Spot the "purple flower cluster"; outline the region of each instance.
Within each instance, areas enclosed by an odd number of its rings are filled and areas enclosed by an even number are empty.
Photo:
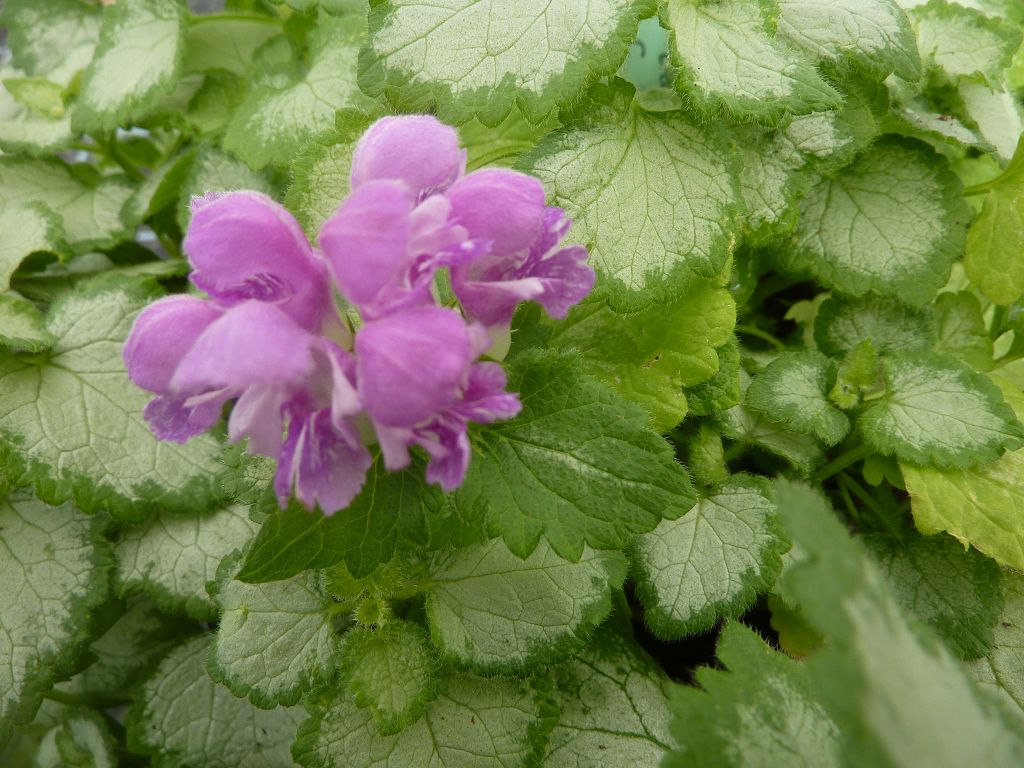
[[[571,225],[562,210],[546,206],[543,185],[527,175],[499,169],[464,174],[466,157],[454,130],[427,116],[381,118],[361,138],[352,158],[351,193],[319,231],[319,250],[310,245],[293,216],[267,196],[246,191],[196,198],[184,248],[193,267],[192,282],[210,298],[176,295],[156,301],[139,315],[124,350],[129,375],[137,385],[156,394],[144,414],[158,438],[181,442],[214,426],[226,402],[235,400],[227,428],[232,441],[248,438],[250,451],[279,459],[274,489],[283,505],[293,492],[309,508],[317,504],[329,514],[345,507],[359,491],[372,460],[367,442],[377,441],[386,467],[394,471],[410,464],[410,446],[419,445],[430,457],[426,478],[450,491],[463,481],[470,458],[467,424],[509,419],[521,410],[517,395],[505,391],[506,377],[499,363],[480,361],[496,332],[507,329],[518,301],[535,300],[559,318],[590,292],[595,278],[583,246],[558,247]],[[439,306],[435,293],[435,274],[446,266],[460,307]],[[362,319],[354,334],[337,310],[334,287]]]

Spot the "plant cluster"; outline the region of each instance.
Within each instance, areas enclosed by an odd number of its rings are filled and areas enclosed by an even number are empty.
[[[226,0],[224,12],[194,16],[183,0],[6,0],[0,18],[12,56],[0,78],[0,765],[258,768],[748,766],[1024,765],[1024,262],[1024,7],[1013,0]]]

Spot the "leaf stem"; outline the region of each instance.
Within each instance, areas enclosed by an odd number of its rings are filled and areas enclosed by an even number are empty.
[[[813,482],[820,484],[834,475],[870,455],[874,450],[866,444],[861,444],[844,452],[827,464],[814,475]]]
[[[144,181],[146,177],[138,167],[122,154],[117,144],[116,138],[113,138],[105,144],[108,156],[115,162],[135,181]]]
[[[738,324],[735,327],[736,332],[742,334],[752,336],[760,339],[768,343],[780,351],[786,351],[786,345],[774,336],[752,325]]]
[[[903,534],[879,505],[877,501],[855,480],[843,471],[837,479],[841,486],[845,486],[861,503],[871,511],[874,515],[889,531],[897,540],[902,540]]]

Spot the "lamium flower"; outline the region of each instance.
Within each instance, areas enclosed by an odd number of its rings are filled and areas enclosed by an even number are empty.
[[[368,443],[376,442],[388,470],[406,468],[416,446],[429,458],[426,477],[449,491],[463,482],[471,458],[468,425],[514,418],[521,406],[498,362],[482,361],[495,326],[508,326],[519,301],[536,300],[558,318],[589,292],[595,279],[582,246],[558,247],[570,224],[562,210],[546,206],[542,185],[528,176],[500,169],[465,173],[466,155],[454,130],[429,116],[387,117],[372,125],[354,150],[349,195],[322,227],[313,248],[292,215],[265,195],[246,191],[197,197],[184,247],[193,269],[190,279],[208,297],[174,296],[159,300],[140,314],[123,351],[130,378],[156,395],[144,413],[157,437],[181,442],[214,426],[229,401],[228,438],[247,441],[249,450],[278,459],[274,488],[283,506],[291,495],[330,514],[345,507],[359,491],[372,461]],[[437,272],[447,268],[459,306],[439,306],[435,287]],[[361,319],[348,329],[332,298],[335,288]]]

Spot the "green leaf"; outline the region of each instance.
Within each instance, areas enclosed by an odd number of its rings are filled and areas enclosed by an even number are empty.
[[[824,450],[818,440],[812,436],[792,431],[767,416],[749,409],[742,403],[716,414],[716,422],[725,437],[762,448],[787,460],[802,474],[809,475],[825,458]],[[742,401],[750,384],[750,376],[742,368],[739,372],[739,384]]]
[[[124,209],[124,215],[134,222],[146,220],[170,204],[177,202],[186,179],[192,168],[196,155],[195,151],[185,151],[176,157],[166,161],[151,173],[138,187]]]
[[[297,157],[291,167],[292,179],[284,202],[294,214],[310,238],[315,238],[321,226],[337,209],[348,193],[352,154],[359,139],[371,122],[370,118],[359,113],[349,112],[339,116],[336,130],[313,140]]]
[[[738,405],[740,401],[740,355],[738,342],[733,337],[729,342],[716,350],[719,362],[719,370],[710,378],[685,392],[690,415],[701,416],[708,416],[720,411],[725,411]]]
[[[641,649],[629,634],[627,626],[605,627],[588,648],[576,658],[554,668],[555,688],[552,702],[561,714],[551,734],[543,764],[544,768],[586,768],[590,766],[655,766],[673,742],[668,730],[669,717],[668,698],[669,682],[659,665]],[[621,615],[613,622],[622,624]]]
[[[406,621],[393,621],[377,628],[357,627],[346,635],[342,660],[342,673],[359,707],[371,708],[378,731],[385,736],[395,734],[418,720],[427,706],[438,694],[436,653],[430,645],[425,631],[419,626]]]
[[[736,129],[736,149],[740,162],[739,180],[741,193],[746,210],[746,241],[752,245],[762,245],[779,236],[787,234],[796,224],[796,198],[804,192],[807,182],[806,174],[798,172],[804,160],[790,140],[776,132],[770,132],[756,126],[742,126]]]
[[[580,374],[576,360],[569,354],[523,353],[509,367],[509,389],[519,393],[524,407],[518,418],[480,430],[473,438],[475,454],[466,479],[456,497],[471,508],[480,505],[486,510],[491,536],[501,536],[512,552],[523,558],[530,556],[543,536],[560,557],[578,562],[587,544],[596,549],[620,549],[636,534],[652,530],[662,518],[675,518],[694,505],[694,494],[685,469],[675,461],[671,447],[646,426],[646,415],[598,382]]]
[[[988,333],[979,300],[974,294],[968,291],[954,293],[942,293],[934,304],[938,336],[936,351],[954,356],[976,369],[983,370],[991,370],[994,365],[992,341]]]
[[[1019,574],[1007,571],[1003,573],[1002,588],[1004,608],[993,630],[994,644],[991,652],[987,657],[976,661],[969,665],[970,674],[979,685],[994,691],[1000,696],[1017,707],[1024,715],[1024,579]]]
[[[997,386],[984,375],[951,358],[918,353],[893,354],[881,360],[888,391],[860,414],[857,424],[866,441],[879,452],[910,463],[962,468],[993,462],[1007,449],[1012,450],[1022,446],[1024,433],[1012,410],[1005,402]]]
[[[206,72],[213,70],[220,70],[243,76],[251,73],[255,51],[270,39],[281,34],[281,23],[272,17],[249,15],[213,14],[191,18],[185,37],[185,57],[182,63],[184,73]]]
[[[776,258],[785,270],[809,270],[826,286],[857,297],[870,292],[899,298],[917,307],[928,302],[947,280],[953,261],[962,253],[965,226],[970,214],[960,195],[960,183],[943,159],[922,143],[886,137],[850,166],[833,175],[822,177],[799,203],[799,222],[790,240],[779,248]]]
[[[259,710],[244,699],[233,696],[225,687],[217,685],[207,674],[207,659],[211,645],[211,636],[200,636],[180,645],[165,658],[145,684],[127,719],[129,745],[132,751],[153,756],[153,768],[186,768],[199,765],[209,768],[284,768],[292,765],[289,748],[304,713],[299,707]]]
[[[785,766],[808,768],[838,768],[843,764],[840,754],[841,729],[823,706],[816,682],[807,666],[771,648],[753,631],[737,623],[728,623],[720,635],[716,655],[728,671],[703,666],[697,672],[699,687],[675,686],[672,692],[673,719],[671,729],[678,747],[662,765],[666,768],[746,768],[750,766]]]
[[[435,485],[427,485],[423,478],[423,467],[418,461],[402,472],[388,472],[379,459],[371,466],[362,490],[346,509],[328,517],[318,510],[311,512],[296,503],[270,517],[264,524],[249,550],[237,579],[252,583],[280,580],[310,568],[323,568],[343,561],[354,577],[367,576],[379,565],[390,561],[400,543],[425,544],[427,536],[426,521],[441,511],[445,496]]]
[[[923,352],[932,349],[937,341],[935,325],[928,313],[905,305],[895,300],[869,296],[856,299],[832,295],[820,305],[814,320],[814,340],[821,351],[830,356],[839,357],[851,352],[865,341],[869,341],[877,353],[883,355],[904,351]]]
[[[101,11],[99,7],[76,0],[7,0],[0,16],[0,24],[9,29],[8,44],[15,55],[15,66],[33,76],[41,76],[64,85],[69,84],[76,74],[91,62],[100,37]]]
[[[65,711],[65,706],[48,699],[44,699],[33,721],[17,728],[12,737],[0,751],[0,764],[7,766],[28,766],[32,765],[38,751],[39,744],[51,729],[59,726]]]
[[[23,152],[30,155],[41,155],[66,149],[74,138],[70,122],[70,111],[66,111],[59,100],[50,111],[41,112],[31,108],[20,100],[15,86],[18,81],[7,77],[0,85],[0,149],[9,152]],[[60,89],[58,85],[42,81],[55,88]],[[35,82],[23,80],[19,82]]]
[[[860,78],[850,79],[844,84],[844,103],[839,109],[796,116],[789,119],[783,130],[784,139],[800,152],[820,170],[835,170],[849,164],[858,154],[867,149],[883,130],[879,117],[889,112],[889,100],[883,86]]]
[[[907,17],[896,0],[778,0],[778,34],[817,61],[833,65],[852,64],[860,71],[867,71],[880,80],[892,73],[907,80],[916,80],[920,74],[920,62],[914,32]]]
[[[919,49],[925,65],[936,68],[953,80],[962,77],[979,77],[994,85],[1001,82],[1003,73],[1021,43],[1021,31],[1002,21],[956,3],[948,3],[943,0],[934,0],[923,7],[915,8],[910,12],[917,31]]]
[[[46,330],[46,316],[33,304],[14,292],[0,293],[0,346],[16,352],[40,353],[52,347],[56,342],[56,338]]]
[[[770,417],[784,426],[797,432],[813,434],[829,447],[839,443],[849,431],[849,419],[829,402],[827,396],[836,381],[836,368],[834,363],[818,351],[784,352],[754,378],[747,391],[746,402],[748,407]]]
[[[113,706],[126,702],[136,685],[172,647],[176,638],[191,628],[180,619],[160,612],[154,602],[143,596],[128,599],[126,609],[107,631],[89,646],[88,653],[95,661],[66,682],[57,685],[60,692],[83,697],[102,705]]]
[[[842,735],[843,764],[882,766],[959,766],[976,764],[1014,766],[1024,761],[1024,740],[1015,714],[975,686],[960,661],[921,623],[905,615],[886,586],[886,580],[833,514],[820,494],[804,486],[777,480],[774,498],[788,530],[802,553],[782,577],[782,597],[801,606],[807,619],[826,636],[827,644],[806,663]]]
[[[142,527],[125,530],[116,545],[117,565],[115,580],[121,595],[143,589],[165,610],[182,611],[201,621],[213,621],[218,615],[218,605],[207,593],[206,584],[214,581],[221,561],[235,550],[244,548],[256,533],[257,525],[250,521],[243,506],[233,505],[204,514],[172,514],[160,513],[150,518]]]
[[[149,396],[127,380],[121,349],[136,314],[151,295],[134,282],[88,286],[65,296],[51,308],[46,330],[59,340],[44,359],[0,353],[0,388],[5,392],[0,405],[0,436],[3,440],[3,463],[13,476],[31,480],[42,499],[60,502],[73,495],[79,506],[88,511],[104,509],[123,519],[141,519],[157,509],[173,511],[203,509],[217,498],[218,446],[212,437],[193,438],[187,446],[156,440],[141,415]]]
[[[459,127],[460,144],[467,150],[467,170],[471,172],[480,168],[493,166],[512,167],[521,155],[534,147],[543,136],[557,129],[561,125],[557,114],[553,112],[543,123],[536,125],[529,121],[518,108],[513,108],[509,115],[495,127],[489,127],[475,118]]]
[[[575,307],[564,321],[553,323],[548,345],[553,348],[574,349],[581,352],[584,372],[594,376],[647,411],[651,427],[659,432],[666,432],[680,422],[686,413],[687,402],[681,387],[694,386],[712,377],[718,370],[719,362],[716,348],[728,342],[735,324],[736,306],[728,290],[699,284],[673,302],[626,316],[615,313],[602,300],[589,300]]]
[[[645,608],[645,621],[659,637],[673,639],[709,628],[721,617],[736,617],[749,607],[758,592],[770,589],[782,566],[780,556],[789,547],[780,529],[767,482],[762,478],[736,476],[707,497],[700,499],[695,507],[677,520],[662,522],[653,532],[637,537],[633,552],[637,595]]]
[[[22,492],[0,502],[0,529],[4,533],[0,565],[0,673],[0,745],[6,744],[15,725],[30,723],[55,678],[67,671],[79,647],[86,641],[90,614],[106,598],[109,553],[101,538],[102,518],[88,517],[70,506],[52,508]]]
[[[219,585],[217,597],[221,609],[219,626],[210,659],[209,671],[213,679],[224,684],[237,696],[247,696],[255,706],[268,709],[281,705],[292,706],[311,688],[329,681],[335,672],[340,641],[332,626],[331,601],[324,593],[319,573],[310,571],[286,580],[253,585],[229,578]]]
[[[574,0],[553,0],[549,3],[524,6],[511,15],[498,0],[457,0],[440,6],[419,0],[389,0],[374,5],[369,15],[369,42],[360,57],[360,84],[371,96],[384,94],[405,111],[435,111],[443,121],[462,124],[475,117],[491,127],[500,123],[516,105],[532,122],[540,124],[553,110],[575,102],[585,87],[599,77],[613,74],[621,65],[635,37],[640,19],[655,12],[650,0],[589,0],[582,5]]]
[[[99,44],[94,57],[84,73],[78,102],[73,115],[73,126],[77,132],[104,134],[146,116],[159,100],[173,90],[183,55],[186,23],[186,7],[177,0],[135,0],[131,2],[120,2],[105,8]]]
[[[12,156],[0,157],[0,205],[3,209],[20,204],[42,204],[54,212],[61,223],[67,243],[77,251],[109,247],[131,236],[133,229],[121,217],[122,208],[132,193],[132,186],[124,175],[104,176],[92,183],[83,182],[73,172],[73,167],[55,159],[37,160]]]
[[[47,732],[40,742],[34,765],[38,768],[68,768],[73,765],[85,768],[114,768],[117,764],[115,741],[106,723],[98,712],[83,709],[71,711],[60,723]]]
[[[350,694],[339,692],[335,698],[315,701],[310,705],[310,717],[301,725],[293,750],[294,759],[304,768],[331,768],[342,765],[352,768],[376,768],[390,764],[396,766],[430,766],[434,768],[508,768],[532,764],[545,736],[536,730],[541,708],[527,682],[498,678],[486,679],[468,675],[453,675],[441,679],[438,698],[429,704],[420,720],[395,735],[383,735],[378,731],[370,711],[358,707]]]
[[[325,18],[311,35],[309,68],[303,75],[282,88],[272,84],[260,85],[247,95],[228,127],[223,147],[256,170],[271,165],[288,166],[307,143],[334,128],[336,112],[344,108],[370,112],[376,104],[361,92],[355,82],[356,57],[365,32],[365,24],[360,17]]]
[[[593,630],[611,611],[611,592],[621,587],[626,574],[626,560],[620,552],[599,552],[585,546],[577,563],[560,558],[546,542],[539,543],[530,556],[522,560],[498,539],[481,545],[440,555],[432,565],[426,607],[432,639],[446,656],[485,673],[517,673],[567,657],[584,646]]]
[[[1005,90],[991,88],[986,85],[969,80],[964,80],[959,84],[958,91],[968,118],[988,145],[994,147],[996,156],[1000,162],[1010,161],[1024,128],[1024,110],[1015,95]]]
[[[208,144],[201,147],[195,157],[187,178],[181,188],[181,196],[177,219],[182,231],[187,231],[191,218],[191,198],[204,195],[209,192],[223,192],[241,190],[252,190],[273,196],[274,190],[265,173],[255,172],[241,162],[229,156],[214,146]]]
[[[574,236],[588,246],[603,289],[617,310],[634,309],[679,297],[680,284],[696,275],[713,278],[721,272],[734,245],[741,201],[728,150],[713,130],[695,127],[682,112],[646,112],[633,103],[631,87],[616,79],[612,86],[596,86],[576,112],[577,120],[547,137],[520,159],[520,165],[543,181],[553,204],[564,208],[574,221]]]
[[[1024,293],[1024,260],[1018,258],[1024,250],[1024,181],[1015,175],[996,185],[984,198],[981,211],[968,230],[964,265],[968,275],[987,297],[998,304],[1007,305],[1017,301]]]
[[[951,537],[943,535],[926,537],[911,533],[900,540],[880,535],[865,537],[864,541],[883,574],[889,579],[895,598],[905,609],[930,625],[950,646],[961,659],[975,659],[988,653],[993,643],[993,630],[1002,609],[1000,568],[992,560],[975,551],[966,550]]]
[[[681,70],[676,79],[677,86],[698,110],[709,118],[722,110],[738,119],[774,124],[786,113],[800,114],[837,107],[842,101],[840,94],[819,76],[812,62],[793,49],[788,41],[776,40],[770,32],[773,5],[765,0],[725,0],[713,3],[696,3],[689,0],[667,0],[662,9],[662,20],[673,32],[672,60]]]
[[[13,204],[0,211],[0,233],[4,233],[0,244],[0,294],[10,288],[10,279],[24,259],[35,253],[46,252],[64,254],[63,237],[58,217],[44,205],[39,203]]]

